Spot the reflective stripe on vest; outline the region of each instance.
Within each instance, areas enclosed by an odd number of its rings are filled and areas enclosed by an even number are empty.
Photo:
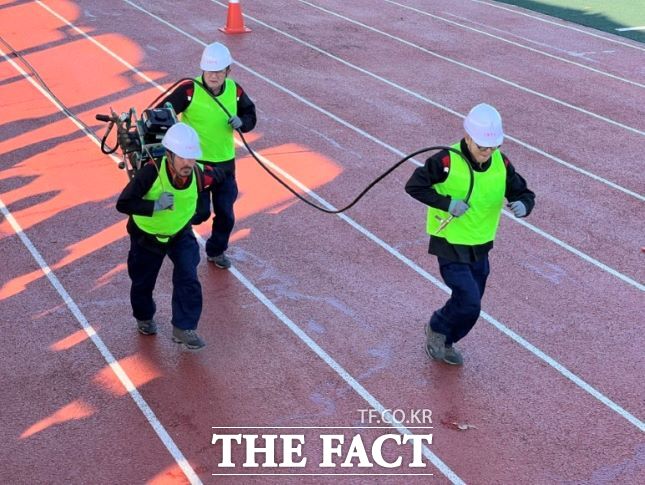
[[[445,238],[450,244],[475,245],[483,244],[494,240],[500,220],[506,185],[506,167],[499,149],[491,154],[491,164],[485,172],[473,171],[474,179],[473,191],[468,202],[469,208],[462,216],[453,218],[451,222],[436,236],[436,232],[440,224],[439,218],[443,219],[449,217],[449,213],[429,206],[427,214],[427,232],[430,236]],[[455,199],[465,199],[470,183],[470,172],[465,161],[457,154],[450,152],[450,167],[447,179],[443,182],[432,186],[439,194],[447,195]],[[451,147],[460,150],[460,146],[458,142]]]
[[[181,120],[196,130],[198,134],[202,151],[201,160],[216,163],[230,160],[235,157],[235,147],[232,127],[228,123],[228,117],[224,111],[201,86],[194,83],[194,91],[192,99],[188,107],[181,115]],[[237,88],[235,83],[232,79],[226,78],[224,84],[224,88],[221,94],[216,97],[229,112],[231,116],[237,116]],[[203,82],[201,78],[196,78],[199,82]]]
[[[147,200],[157,200],[163,191],[173,193],[173,209],[167,209],[155,212],[151,216],[133,215],[132,217],[136,225],[143,231],[156,237],[159,242],[166,243],[176,234],[190,222],[196,210],[198,190],[195,170],[191,176],[191,182],[186,188],[178,189],[172,185],[167,173],[165,156],[160,164],[157,178],[151,188],[142,199]]]

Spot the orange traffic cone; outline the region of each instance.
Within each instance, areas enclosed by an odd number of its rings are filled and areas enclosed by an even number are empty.
[[[244,23],[241,8],[239,0],[229,0],[226,26],[219,28],[219,30],[227,34],[236,34],[250,32],[252,30],[244,26]]]

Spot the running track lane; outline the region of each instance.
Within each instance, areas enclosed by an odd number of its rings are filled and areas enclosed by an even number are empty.
[[[85,310],[91,315],[91,306],[101,301],[101,307],[104,307],[106,303],[119,305],[127,308],[127,302],[122,298],[115,298],[115,293],[117,293],[121,285],[113,286],[113,278],[116,278],[123,270],[123,264],[118,264],[113,268],[104,273],[91,278],[97,280],[101,283],[89,291],[92,293],[91,304],[89,304],[90,310]],[[129,363],[130,371],[133,371],[139,377],[137,384],[142,385],[146,385],[151,381],[158,378],[160,375],[155,362],[148,362],[145,358],[141,359],[136,357],[127,357],[119,361]],[[267,379],[267,374],[263,373],[255,374],[255,378],[260,380],[256,385],[248,379],[241,379],[257,397],[257,391],[261,391],[261,386],[268,386],[268,390],[272,392],[283,389],[285,387],[280,381],[273,378]],[[68,155],[75,152],[78,159],[74,158],[69,160],[68,171],[62,170],[57,174],[61,179],[73,181],[74,179],[73,175],[75,169],[81,161],[88,157],[88,153],[78,150],[70,149],[69,152],[66,146],[61,155]],[[258,403],[247,397],[242,396],[242,399],[245,404],[251,406],[249,413],[243,413],[243,408],[238,403],[229,405],[226,409],[235,411],[235,415],[238,416],[237,412],[241,412],[245,415],[252,416],[251,409],[257,411],[268,405],[267,396],[265,392],[262,402]],[[59,263],[60,273],[64,274],[71,269],[69,263],[73,261],[78,262],[81,266],[84,264],[78,258],[87,255],[87,253],[83,254],[82,249],[87,250],[89,245],[87,242],[98,242],[90,240],[93,238],[89,238],[89,241],[85,241],[81,244],[71,245],[77,248],[81,254],[73,254],[65,261],[66,265]],[[255,341],[254,344],[260,348],[255,348],[251,345],[247,346],[246,350],[253,355],[254,355],[258,362],[262,362],[262,352],[270,351],[271,348],[279,346],[277,344],[271,345],[271,339],[267,338],[259,342]],[[238,358],[242,357],[243,362],[237,362],[232,359],[233,367],[231,370],[223,369],[223,374],[228,379],[232,379],[232,383],[236,383],[237,369],[242,368],[247,364],[245,355],[239,355],[238,350],[234,351]],[[76,293],[81,293],[89,290],[83,285],[86,280],[80,281],[70,276],[67,282],[69,286],[73,287]],[[89,273],[97,269],[96,261],[92,259],[87,261],[88,266],[84,266],[81,268],[77,267],[73,268],[73,274],[78,274],[84,272]],[[192,392],[202,392],[199,380],[197,376],[199,373],[199,368],[190,374],[194,377],[188,384]],[[357,409],[362,408],[366,405],[362,400],[353,394],[348,395],[354,400],[349,409],[355,414]],[[117,395],[121,395],[118,384],[116,385],[111,382],[109,372],[107,372],[108,375],[103,376],[101,380],[109,381],[104,384]],[[10,187],[17,190],[9,191],[10,200],[15,204],[14,198],[18,198],[25,193],[20,193],[20,186],[16,187]],[[225,416],[225,412],[220,412],[216,409],[216,413],[213,418],[217,424],[221,423],[226,424],[223,420]],[[305,407],[299,417],[306,420],[312,412],[306,410],[307,402],[304,402]],[[320,398],[316,397],[317,393],[313,393],[312,400],[315,409],[320,407]],[[280,378],[293,381],[295,381],[297,376],[289,376],[282,370]],[[86,215],[76,215],[71,219],[76,221],[81,220],[92,220]],[[106,289],[107,295],[111,297],[105,300],[100,299],[100,294],[102,288]],[[298,373],[307,366],[302,363],[297,363],[294,366]],[[172,387],[176,388],[187,384],[184,376],[181,376],[179,384]],[[268,366],[263,369],[268,375],[273,377],[279,373],[272,373]],[[270,408],[282,413],[283,406],[274,405]],[[213,376],[208,374],[206,381],[212,386]],[[31,454],[19,448],[22,456],[28,457]],[[122,336],[122,331],[120,327],[114,327],[118,335]],[[294,406],[290,406],[290,412],[295,412],[298,408]],[[352,422],[347,424],[355,424],[356,415],[351,416]],[[318,359],[314,359],[314,365],[319,366],[321,364]],[[108,180],[110,176],[100,176],[99,179]],[[97,215],[97,209],[92,210],[95,219]],[[73,335],[64,340],[70,341],[74,340]],[[97,320],[107,317],[103,315],[97,316]],[[178,419],[180,420],[186,416],[180,413]],[[44,217],[51,216],[50,212],[45,212]],[[174,426],[173,422],[175,418],[170,420],[170,426]],[[105,229],[99,232],[107,236]],[[253,332],[252,336],[257,338],[257,332]],[[197,470],[206,468],[202,465],[201,467],[197,466]],[[328,386],[330,381],[325,381],[324,386]],[[116,171],[109,173],[116,177]],[[110,212],[112,211],[111,207],[104,209]],[[104,168],[114,170],[109,165]],[[47,422],[52,421],[49,418],[42,421]],[[54,208],[63,211],[60,206]],[[303,354],[307,357],[311,358],[310,354]],[[338,408],[341,404],[335,405],[334,409]],[[29,163],[27,168],[34,168]],[[280,348],[285,346],[280,341]],[[106,220],[99,216],[98,220]],[[176,349],[175,345],[171,344],[172,348]],[[164,395],[167,395],[167,391],[164,389]],[[289,416],[289,419],[293,419],[295,416]],[[208,435],[205,437],[207,442],[209,438]],[[94,247],[95,251],[101,248]],[[349,414],[347,411],[340,414]],[[210,401],[205,403],[210,406]],[[312,414],[317,417],[317,412]],[[148,463],[153,464],[152,459]],[[42,218],[44,213],[40,212]],[[296,351],[292,353],[299,355]],[[332,388],[338,386],[336,383]],[[166,294],[166,299],[170,296]],[[126,318],[130,321],[130,316]],[[171,363],[176,365],[176,361]],[[284,397],[281,392],[280,397]],[[240,425],[239,420],[236,424]],[[106,318],[112,318],[110,315]],[[65,187],[69,189],[73,187]],[[124,252],[122,248],[121,254]],[[56,153],[51,154],[56,156]],[[319,412],[317,409],[313,410]],[[44,430],[47,428],[43,426]],[[96,256],[94,253],[92,256]],[[90,320],[94,320],[92,317]],[[77,253],[77,251],[72,252]]]
[[[525,271],[529,269],[536,273],[539,277],[545,280],[544,283],[552,285],[554,280],[569,279],[575,281],[576,277],[570,277],[559,267],[551,262],[552,258],[544,260],[527,261],[519,271]],[[590,308],[590,316],[583,313],[579,314],[580,327],[583,331],[587,332],[589,318],[595,319],[599,318],[596,308]],[[552,298],[546,298],[545,305],[545,309],[550,311]],[[602,298],[604,289],[602,287],[597,287],[597,293]],[[618,287],[617,292],[616,299],[625,298],[620,292]],[[563,288],[555,288],[555,291],[561,292]],[[611,308],[611,304],[603,305],[607,308]],[[607,301],[611,302],[613,297],[608,297]],[[558,292],[554,295],[557,299]],[[547,324],[550,321],[546,319]],[[622,368],[620,364],[617,367]],[[584,279],[584,275],[580,278]],[[618,338],[614,336],[610,338]],[[625,358],[629,361],[629,357]],[[634,297],[636,299],[637,293]],[[627,299],[630,298],[628,294]]]
[[[631,250],[623,251],[616,243],[616,238],[626,242],[638,239],[638,225],[631,216],[636,217],[637,209],[641,204],[630,197],[614,199],[614,190],[594,181],[580,178],[574,173],[544,164],[544,157],[520,149],[517,155],[510,151],[512,160],[527,161],[522,170],[528,178],[542,183],[540,214],[544,215],[539,222],[546,231],[584,250],[591,242],[598,258],[625,273],[637,272],[636,280],[641,281],[645,275],[639,263],[639,252]],[[410,106],[419,106],[408,96],[393,97],[388,106],[394,111],[392,116],[383,116],[381,103],[366,105],[357,101],[353,107],[347,104],[360,99],[365,91],[372,93],[383,88],[377,83],[371,84],[357,76],[356,70],[338,71],[334,63],[322,64],[317,58],[306,55],[307,49],[287,53],[284,57],[311,59],[311,66],[306,73],[312,72],[317,66],[324,72],[336,70],[347,82],[348,87],[356,91],[349,91],[343,116],[349,117],[349,123],[361,124],[351,113],[364,113],[365,117],[371,120],[370,131],[375,122],[381,124],[384,130],[382,137],[386,141],[391,137],[393,145],[405,145],[417,148],[428,144],[428,139],[450,139],[454,134],[441,135],[450,127],[451,133],[459,130],[460,119],[429,118],[429,137],[412,142],[407,141],[412,135],[400,133],[401,124],[419,115],[403,116],[401,123],[393,123],[393,116],[400,117],[411,112]],[[333,97],[333,85],[323,82],[322,86],[315,86],[306,78],[299,77],[291,71],[280,70],[275,74],[281,82],[303,93],[310,99],[318,99],[325,107]],[[264,51],[260,45],[248,53],[253,63],[258,63],[260,73],[272,67],[274,62],[268,49]],[[579,140],[578,134],[571,133],[572,138],[567,143],[568,157],[580,151],[583,163],[593,158],[586,155],[589,148],[585,139],[576,150],[572,150],[572,140]],[[586,201],[564,212],[560,208],[560,200],[581,198]],[[588,227],[582,232],[575,229],[581,219],[588,221]],[[638,138],[624,146],[637,148],[642,141]],[[614,175],[628,177],[631,171],[621,170]],[[613,164],[595,164],[601,171]],[[636,153],[633,157],[627,156],[626,160],[639,160]],[[283,50],[289,48],[289,42],[281,44]],[[588,200],[589,192],[594,192],[594,200]],[[419,129],[411,129],[409,133],[417,133]],[[350,76],[358,78],[352,83]],[[278,119],[274,121],[285,123],[285,120]],[[548,177],[544,176],[548,167]],[[370,152],[364,154],[369,158]],[[540,139],[548,139],[543,135]]]

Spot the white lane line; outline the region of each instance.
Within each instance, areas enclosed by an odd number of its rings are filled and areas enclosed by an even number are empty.
[[[569,56],[583,59],[588,62],[598,63],[599,61],[586,55],[597,54],[613,54],[617,52],[615,49],[604,49],[597,51],[579,52],[560,48],[552,44],[538,41],[519,35],[511,33],[502,28],[497,28],[485,23],[474,20],[449,12],[442,12],[453,18],[464,21],[472,25],[476,25],[480,27],[485,28],[491,31],[499,32],[510,37],[516,38],[522,41],[542,47],[552,51],[560,52]],[[644,87],[645,86],[634,82],[633,84]]]
[[[587,35],[601,39],[605,41],[614,43],[638,50],[645,51],[643,47],[620,40],[595,33],[590,30],[585,30],[571,25],[558,22],[532,14],[507,7],[501,5],[480,0],[471,0],[471,1],[510,12],[514,14],[525,16],[535,20],[578,32]]]
[[[137,405],[191,483],[194,485],[203,484],[154,413],[115,358],[87,320],[73,300],[0,198],[0,210],[49,280],[78,321]],[[387,408],[381,403],[363,386],[274,304],[235,267],[231,267],[229,271],[287,327],[374,409],[387,418],[392,428],[396,429],[401,435],[415,435],[404,424],[395,419],[389,410],[395,407]],[[67,114],[61,105],[0,49],[0,54],[8,61],[62,113],[69,119],[89,138],[99,147],[101,143],[75,119]],[[423,455],[445,476],[455,485],[465,485],[464,481],[434,453],[427,446],[422,445]],[[206,241],[195,231],[196,236],[203,248]],[[111,156],[114,162],[119,163],[118,157]],[[163,91],[163,87],[155,83],[156,87]]]
[[[645,424],[630,413],[615,403],[549,356],[485,312],[482,312],[482,317],[490,323],[534,355],[548,364],[574,383],[634,425],[645,432]],[[344,214],[338,214],[339,217],[426,279],[448,294],[450,290],[445,285],[395,249],[380,239],[365,228]],[[258,154],[261,159],[275,171],[325,206],[332,210],[336,208],[296,179],[262,156]],[[204,46],[207,44],[139,6],[133,4],[128,0],[123,0],[136,8]],[[58,18],[93,42],[97,42],[64,18],[56,14]],[[278,87],[279,85],[255,73],[274,86]],[[163,87],[153,81],[151,82],[159,89],[163,91]],[[254,73],[251,69],[244,68],[250,72]],[[308,102],[309,106],[316,107]],[[106,52],[112,52],[105,48]],[[350,126],[348,122],[342,122]]]
[[[229,270],[247,289],[287,327],[340,377],[362,398],[375,410],[388,416],[391,427],[395,428],[401,435],[415,435],[405,425],[394,418],[387,408],[378,400],[348,372],[283,312],[259,289],[233,265]],[[461,478],[433,452],[424,445],[422,454],[454,484],[464,484]],[[205,247],[205,240],[195,231],[201,245]]]
[[[107,54],[125,66],[141,78],[159,88],[159,86],[155,81],[123,58],[119,56],[88,35],[82,30],[75,25],[71,23],[65,18],[40,0],[36,0],[36,3],[46,10],[51,14],[66,24]]]
[[[202,483],[190,464],[168,433],[157,417],[152,409],[141,395],[127,374],[99,336],[36,248],[0,198],[0,211],[28,250],[52,285],[98,350],[111,369],[128,393],[191,484],[197,485]],[[0,54],[8,62],[47,99],[61,112],[67,117],[88,137],[99,147],[99,142],[76,120],[68,115],[60,104],[41,86],[34,80],[0,48]]]
[[[569,64],[625,83],[640,87],[645,87],[645,85],[640,83],[581,63],[536,49],[500,36],[445,18],[392,0],[382,0],[387,2],[415,12],[465,29],[473,31],[511,45]],[[462,17],[462,19],[475,23],[475,22]]]
[[[512,220],[541,236],[582,259],[628,284],[641,291],[645,291],[645,286],[637,281],[625,275],[579,250],[563,241],[562,241],[527,222],[523,219],[516,218],[508,211],[504,210],[503,213]]]
[[[419,45],[383,31],[376,28],[314,4],[304,0],[298,0],[299,2],[312,7],[365,29],[419,50],[437,58],[464,68],[490,78],[524,92],[552,102],[581,113],[609,124],[614,125],[640,135],[645,135],[645,132],[580,107],[571,104],[543,93],[539,92],[503,78],[443,55],[439,54]],[[638,85],[644,88],[645,85]]]
[[[614,30],[622,32],[628,31],[643,30],[645,30],[645,26],[637,26],[639,27],[635,27],[617,28]]]
[[[345,16],[338,13],[316,5],[305,0],[298,0],[299,2],[341,19],[370,31],[386,37],[440,59],[510,86],[514,88],[560,105],[621,128],[640,135],[645,135],[645,132],[638,129],[582,108],[559,99],[524,86],[517,83],[464,63],[454,59],[437,53],[412,42],[406,40]]]
[[[382,82],[413,97],[425,102],[439,109],[447,112],[463,119],[465,115],[432,100],[418,93],[362,68],[317,47],[290,34],[245,14],[245,17],[252,20],[261,25],[336,61]],[[518,144],[528,150],[543,156],[570,169],[593,179],[640,200],[645,201],[645,196],[628,189],[573,164],[565,161],[529,144],[522,141],[506,133],[505,138]],[[179,28],[128,0],[122,0],[125,2],[165,24],[177,31],[204,45],[202,41],[185,32]],[[261,76],[242,64],[236,63],[239,66],[259,77]],[[225,5],[215,0],[210,1],[224,7]]]

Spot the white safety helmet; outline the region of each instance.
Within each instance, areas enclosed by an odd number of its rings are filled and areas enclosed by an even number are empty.
[[[202,155],[198,134],[194,129],[185,123],[179,122],[170,127],[162,139],[162,145],[168,150],[185,159],[199,159]]]
[[[233,62],[230,52],[226,46],[218,42],[215,42],[205,47],[201,58],[200,67],[203,71],[220,71],[230,66]]]
[[[464,128],[466,132],[473,140],[478,145],[482,147],[496,147],[502,144],[504,136],[501,116],[495,108],[487,104],[482,103],[471,109],[464,121]]]

